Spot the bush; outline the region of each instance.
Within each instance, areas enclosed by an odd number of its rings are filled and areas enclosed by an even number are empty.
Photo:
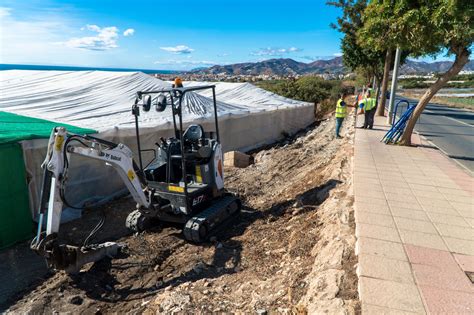
[[[318,116],[335,110],[335,104],[338,99],[341,92],[353,93],[354,87],[350,86],[344,86],[340,80],[325,80],[322,78],[314,76],[305,76],[297,80],[291,79],[259,82],[258,86],[265,89],[285,97],[318,104]]]

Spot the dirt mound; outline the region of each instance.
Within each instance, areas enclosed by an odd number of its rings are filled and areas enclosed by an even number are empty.
[[[9,308],[10,312],[30,313],[59,312],[112,313],[140,312],[151,313],[195,313],[224,312],[251,313],[355,313],[359,309],[355,268],[354,244],[355,244],[351,188],[352,146],[353,129],[351,119],[347,119],[345,128],[348,132],[342,140],[334,139],[334,119],[331,118],[287,143],[256,153],[254,164],[244,169],[226,168],[226,184],[229,189],[239,192],[245,207],[238,217],[224,226],[205,245],[195,245],[185,242],[178,227],[171,226],[132,236],[123,227],[125,217],[134,206],[132,200],[124,199],[113,202],[103,209],[107,219],[105,227],[97,236],[99,241],[116,240],[125,244],[126,248],[120,257],[87,266],[78,276],[70,277],[58,272],[29,291]],[[63,237],[71,241],[84,238],[100,217],[102,211],[92,211],[85,214],[83,221],[71,222],[62,228]]]

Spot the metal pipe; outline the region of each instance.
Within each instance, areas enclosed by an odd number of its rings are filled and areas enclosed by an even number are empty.
[[[212,87],[213,95],[213,96],[214,114],[216,130],[217,138],[217,142],[220,142],[220,138],[218,124],[217,109],[216,98],[215,87]]]
[[[182,100],[184,97],[185,92],[183,92],[179,99],[178,114],[179,118],[180,130],[179,129],[180,138],[181,156],[182,156],[181,160],[182,164],[182,180],[184,183],[184,191],[185,199],[187,202],[187,198],[188,192],[187,193],[186,165],[184,147],[183,131],[182,112]],[[186,201],[186,211],[188,210],[188,206]]]
[[[395,98],[396,93],[398,76],[400,60],[401,51],[399,47],[397,47],[396,51],[394,67],[393,71],[391,89],[390,96],[388,113],[387,120],[388,124],[393,124],[393,117],[392,117]]]
[[[135,118],[135,128],[137,141],[138,153],[139,157],[140,175],[144,174],[143,173],[143,165],[142,161],[141,148],[139,132],[139,128],[138,124],[139,124],[138,120],[139,112],[139,108],[137,105],[133,105],[132,110],[132,112]]]

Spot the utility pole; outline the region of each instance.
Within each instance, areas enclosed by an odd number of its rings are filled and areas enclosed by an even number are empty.
[[[393,72],[391,88],[389,104],[388,115],[387,120],[388,124],[392,125],[393,124],[393,120],[392,118],[393,114],[395,97],[397,86],[398,74],[399,70],[400,58],[401,52],[399,47],[397,47],[396,51],[394,67]]]

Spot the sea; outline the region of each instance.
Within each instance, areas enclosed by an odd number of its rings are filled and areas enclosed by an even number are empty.
[[[179,73],[179,71],[165,70],[148,69],[128,68],[112,68],[90,67],[62,66],[38,65],[10,64],[0,64],[0,70],[44,70],[67,71],[91,71],[95,70],[104,71],[127,72],[136,72],[138,71],[149,74],[170,74]]]

